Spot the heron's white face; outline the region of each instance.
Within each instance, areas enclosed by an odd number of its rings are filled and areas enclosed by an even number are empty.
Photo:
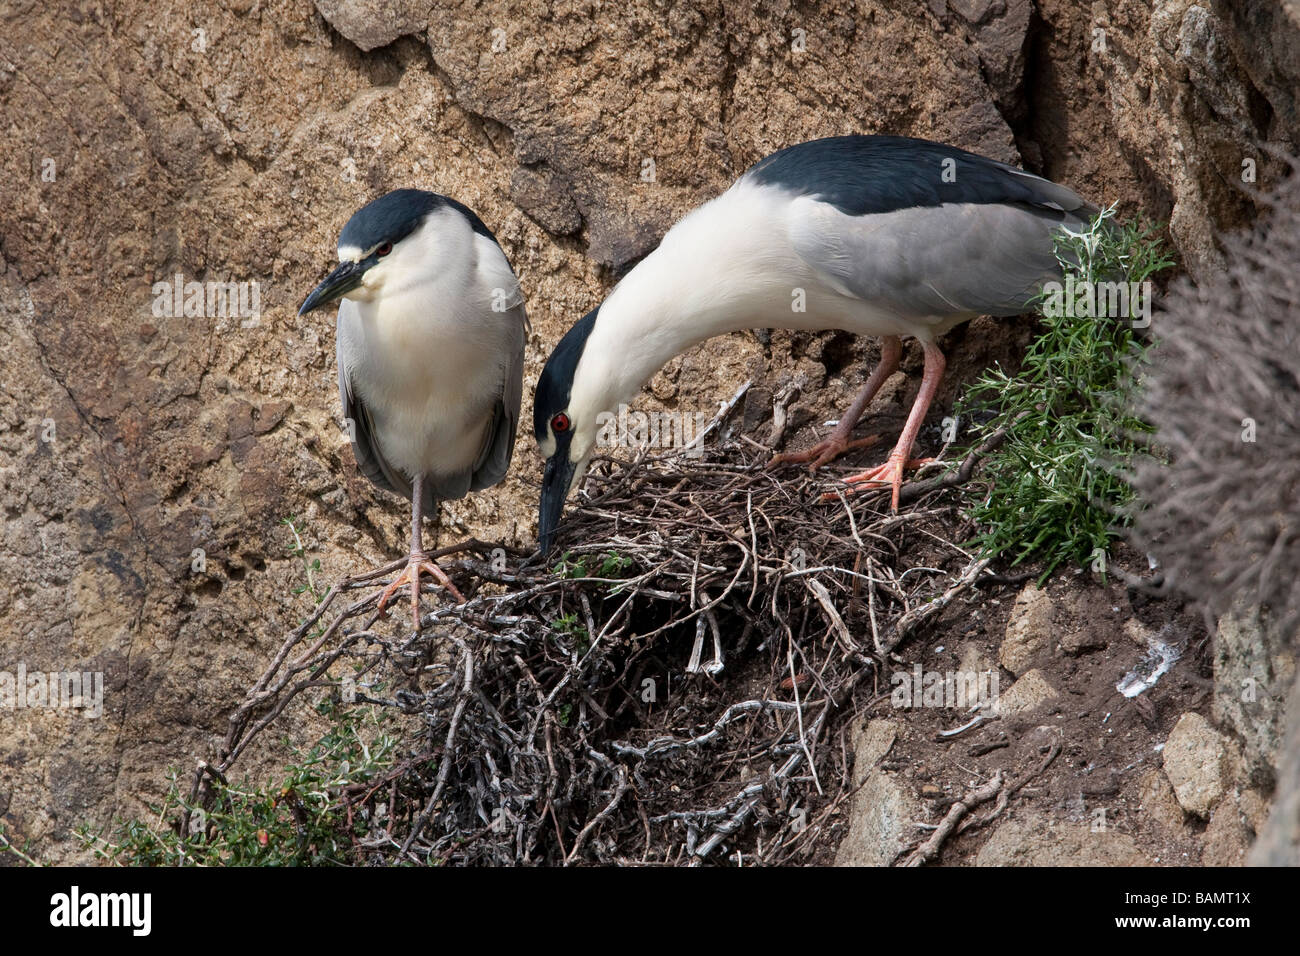
[[[562,445],[567,449],[566,456],[571,463],[575,465],[589,458],[594,448],[597,432],[597,418],[603,408],[590,407],[580,401],[571,401],[567,407],[552,414],[546,425],[546,433],[537,443],[543,458],[552,458]]]
[[[575,408],[572,402],[569,407],[553,415],[547,424],[547,433],[539,443],[539,451],[544,459],[550,459],[560,451],[573,469],[573,473],[568,486],[564,491],[566,495],[581,482],[594,451],[598,429],[597,420],[600,409]]]
[[[357,302],[372,302],[382,289],[384,268],[381,260],[365,269],[360,278],[360,284],[346,292],[340,297]],[[371,256],[375,256],[382,247],[363,250],[350,247],[339,247],[338,256],[340,264],[351,263],[361,265]],[[391,255],[392,244],[384,244],[391,250],[384,255]]]
[[[439,210],[430,214],[418,228],[396,242],[382,242],[368,249],[361,249],[354,246],[339,246],[338,253],[340,263],[355,263],[365,268],[360,284],[343,296],[357,302],[373,302],[385,295],[398,295],[420,288],[436,281],[440,275],[450,272],[455,275],[470,254],[468,243],[472,242],[472,235],[449,210]]]
[[[407,274],[416,264],[412,255],[412,244],[409,236],[397,242],[385,242],[368,249],[360,249],[354,246],[339,246],[338,255],[341,264],[351,262],[365,267],[360,283],[356,288],[350,290],[342,297],[357,302],[374,302],[381,296],[387,286],[395,284],[394,279],[411,278]]]

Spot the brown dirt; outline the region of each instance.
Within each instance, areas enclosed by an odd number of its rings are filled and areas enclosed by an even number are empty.
[[[1200,617],[1167,602],[1144,600],[1117,584],[1106,585],[1079,574],[1057,575],[1047,587],[1058,610],[1050,647],[1033,662],[1061,696],[1033,713],[988,722],[951,740],[938,735],[965,724],[970,715],[956,708],[917,707],[901,712],[890,703],[890,686],[883,687],[848,727],[881,717],[897,719],[902,731],[881,766],[893,772],[922,799],[930,823],[937,823],[952,803],[1002,770],[1010,780],[1036,769],[1053,743],[1062,744],[1059,756],[1020,790],[1005,818],[1017,819],[1040,811],[1049,818],[1091,827],[1101,819],[1108,830],[1130,835],[1148,864],[1187,865],[1201,862],[1202,845],[1195,822],[1172,827],[1154,814],[1144,788],[1148,772],[1162,768],[1160,748],[1178,718],[1188,710],[1208,714],[1212,684],[1205,629]],[[924,642],[915,642],[904,654],[907,664],[942,673],[957,670],[967,642],[995,662],[1017,588],[982,588],[979,599],[947,611]],[[1143,699],[1152,706],[1145,708],[1118,693],[1115,683],[1141,661],[1146,649],[1124,630],[1132,621],[1144,621],[1166,641],[1187,641],[1188,651]],[[970,864],[994,828],[983,826],[960,835],[947,844],[937,862],[948,865]],[[1057,641],[1063,634],[1089,649],[1073,653],[1063,651]],[[1003,669],[999,686],[1004,694],[1014,681]],[[1141,557],[1130,553],[1118,559],[1137,566]]]

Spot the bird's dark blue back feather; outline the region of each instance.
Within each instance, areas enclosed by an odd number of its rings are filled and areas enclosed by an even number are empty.
[[[748,180],[785,189],[793,194],[812,196],[849,215],[878,214],[919,207],[934,207],[949,203],[1021,203],[1070,210],[1082,206],[1084,202],[1068,190],[1017,169],[955,147],[914,138],[874,135],[854,135],[814,140],[781,150],[756,163],[745,175]]]

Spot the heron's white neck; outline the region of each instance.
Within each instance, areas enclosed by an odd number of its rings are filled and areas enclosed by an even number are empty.
[[[790,255],[782,206],[763,190],[749,187],[743,180],[727,192],[690,213],[668,232],[660,246],[637,266],[617,286],[602,305],[575,378],[573,400],[597,411],[608,411],[629,400],[664,364],[685,350],[713,336],[742,330],[780,325],[788,321],[792,293]]]

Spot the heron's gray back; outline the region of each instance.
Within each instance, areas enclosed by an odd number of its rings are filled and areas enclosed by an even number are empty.
[[[808,197],[797,201],[802,208],[792,217],[791,240],[797,254],[826,277],[837,290],[908,319],[935,319],[934,325],[948,324],[942,320],[986,314],[1001,316],[1025,312],[1043,283],[1060,277],[1061,271],[1056,255],[1055,236],[1064,227],[1078,229],[1093,210],[1076,197],[1076,210],[1065,211],[1023,204],[950,204],[855,216]]]
[[[908,320],[938,319],[986,314],[1005,315],[1025,311],[1040,284],[1060,275],[1053,237],[1062,226],[1078,228],[1098,212],[1072,190],[1012,166],[944,144],[903,137],[857,135],[814,140],[775,153],[753,166],[738,183],[780,190],[790,199],[789,236],[798,256],[821,273],[837,291]]]

